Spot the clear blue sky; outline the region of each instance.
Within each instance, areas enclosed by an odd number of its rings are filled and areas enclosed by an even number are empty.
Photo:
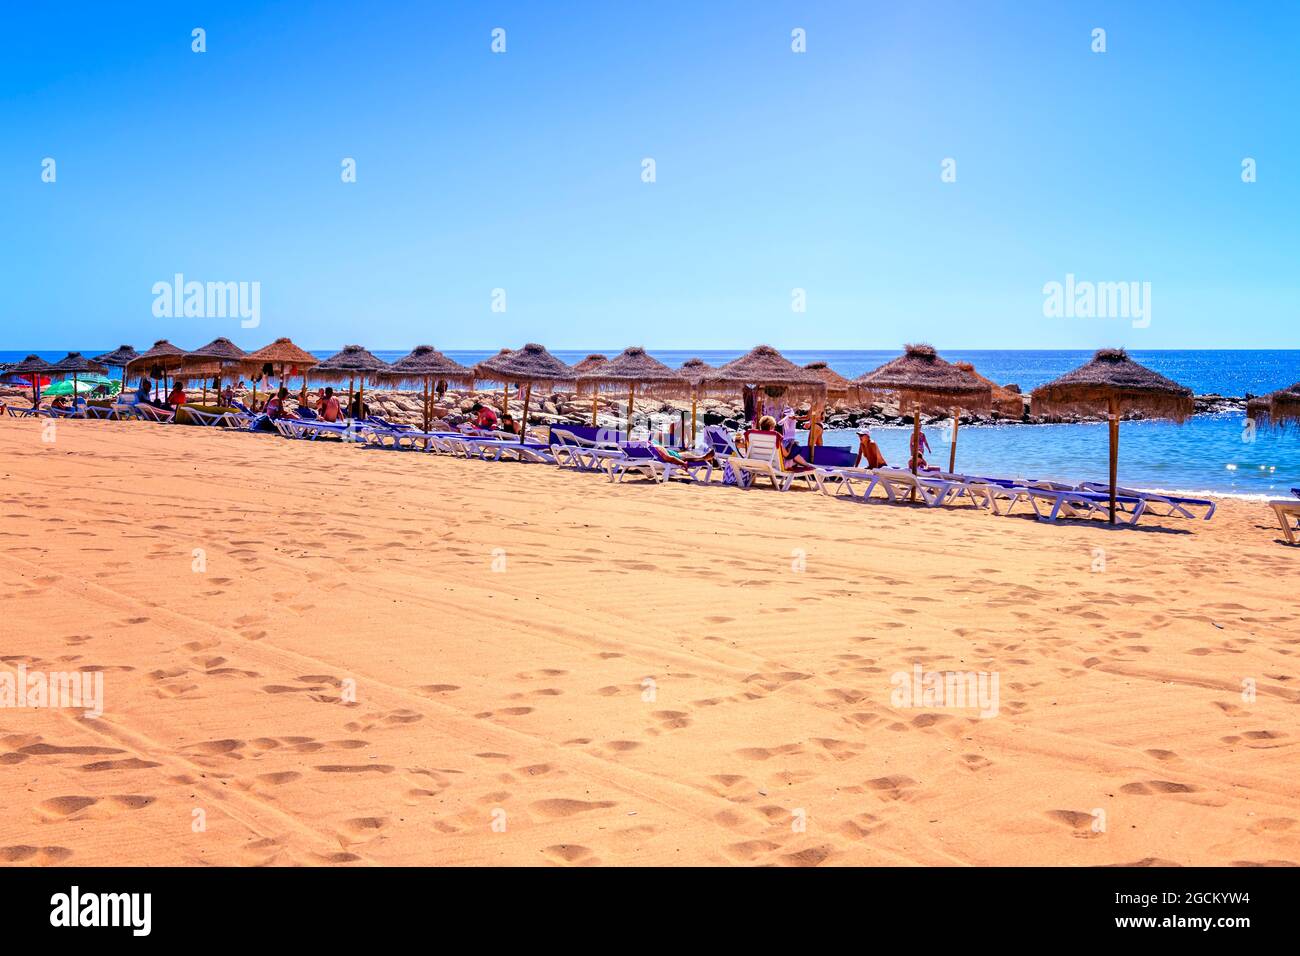
[[[0,45],[0,349],[145,346],[160,336],[191,347],[223,334],[250,348],[286,334],[307,347],[513,347],[533,339],[554,347],[724,347],[887,348],[922,338],[943,348],[1300,347],[1300,3],[913,2],[267,3],[223,2],[6,4]],[[180,271],[189,279],[261,282],[261,328],[245,330],[234,319],[154,318],[151,285]],[[1042,286],[1069,273],[1093,281],[1151,282],[1153,322],[1044,318]],[[507,54],[490,52],[492,28],[507,29]],[[1242,157],[1257,159],[1258,183],[1241,182]],[[807,30],[807,54],[790,52],[792,28]],[[207,29],[207,53],[190,52],[192,28]],[[358,182],[340,182],[342,158],[356,158]],[[1092,28],[1107,30],[1107,53],[1090,51]],[[940,163],[957,159],[957,183],[940,182]],[[657,161],[657,183],[641,182],[642,158]],[[807,289],[807,313],[791,312],[794,287]],[[57,182],[41,182],[42,158],[57,160]],[[490,312],[492,289],[506,289],[507,312]]]

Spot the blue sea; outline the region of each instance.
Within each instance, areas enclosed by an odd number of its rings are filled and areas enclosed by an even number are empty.
[[[1300,487],[1300,432],[1248,428],[1241,413],[1198,416],[1181,426],[1162,422],[1127,422],[1120,425],[1119,475],[1122,483],[1143,488],[1195,493],[1202,492],[1257,498],[1287,496],[1291,487]],[[1105,424],[963,427],[959,430],[958,469],[964,472],[1038,478],[1105,480],[1107,467],[1107,436]],[[1300,350],[1132,351],[1133,358],[1200,394],[1213,393],[1234,396],[1262,394],[1300,381]],[[1025,393],[1088,360],[1090,351],[942,350],[949,361],[969,361],[982,374],[1001,384],[1018,383]],[[841,374],[851,379],[897,356],[897,350],[786,350],[782,354],[799,365],[822,359]],[[674,367],[695,356],[715,366],[744,354],[744,348],[731,351],[650,350],[657,358]],[[873,428],[873,436],[890,462],[906,461],[908,428]],[[932,449],[929,460],[947,466],[949,429],[937,426],[925,429]],[[449,356],[468,366],[496,353],[497,349],[446,351]],[[614,356],[621,348],[554,351],[555,356],[571,364],[595,351]],[[857,447],[855,433],[827,432],[826,442]],[[0,352],[0,363],[21,361],[27,352]],[[400,358],[407,350],[373,350],[383,360]],[[63,357],[65,351],[38,351],[49,362]],[[112,345],[97,349],[80,350],[92,356],[111,350]],[[322,359],[336,350],[315,350]]]

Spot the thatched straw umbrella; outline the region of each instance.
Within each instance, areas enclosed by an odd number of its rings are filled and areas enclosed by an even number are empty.
[[[156,397],[160,380],[165,392],[168,385],[167,373],[185,364],[185,352],[165,339],[156,341],[151,348],[128,363],[127,374],[133,374],[137,370],[143,370],[154,380]]]
[[[500,381],[507,386],[512,382],[526,388],[524,401],[523,420],[520,430],[520,443],[525,440],[533,385],[555,385],[576,382],[576,374],[572,368],[555,357],[539,344],[530,343],[515,351],[504,350],[496,356],[482,361],[475,366],[475,377]]]
[[[791,403],[805,397],[814,403],[825,403],[827,392],[826,383],[816,374],[793,364],[771,346],[759,345],[744,355],[719,367],[701,382],[700,389],[715,393],[733,391],[736,386],[749,386],[763,390],[771,397],[784,396]],[[811,446],[810,453],[815,459],[815,446]]]
[[[692,404],[691,439],[693,444],[696,440],[696,428],[698,403],[703,384],[707,377],[717,371],[715,367],[708,364],[698,357],[694,357],[683,363],[679,370],[690,385]]]
[[[436,381],[444,381],[473,387],[474,375],[472,370],[456,362],[428,345],[419,345],[407,355],[391,364],[388,369],[380,373],[380,379],[398,384],[419,382],[423,383],[423,430],[429,432],[432,416],[431,384]]]
[[[819,360],[804,365],[805,369],[822,379],[826,384],[828,397],[843,399],[856,388],[851,381],[829,367],[827,361]]]
[[[1024,416],[1024,399],[1022,394],[1009,388],[999,385],[976,371],[971,363],[962,361],[954,363],[956,367],[969,373],[977,379],[989,385],[991,390],[991,406],[993,410],[1002,415],[1022,420]]]
[[[654,395],[665,397],[678,397],[688,395],[691,388],[689,381],[682,374],[649,355],[643,347],[629,347],[604,365],[577,378],[579,391],[584,384],[591,388],[594,396],[597,391],[628,391],[627,428],[630,437],[635,397],[639,389],[643,396]]]
[[[391,366],[371,353],[360,345],[347,345],[342,350],[317,364],[310,370],[312,375],[327,381],[341,382],[345,379],[349,380],[349,393],[348,412],[350,417],[352,405],[352,380],[357,379],[360,385],[357,402],[358,411],[364,407],[364,389],[367,378],[376,376],[390,370]],[[306,372],[304,372],[304,384],[306,379]]]
[[[607,365],[610,361],[608,357],[599,353],[593,353],[574,365],[573,369],[580,379],[585,375]],[[593,388],[592,401],[592,427],[597,426],[598,404],[598,393]]]
[[[868,401],[879,401],[894,397],[900,408],[912,407],[914,422],[912,443],[914,450],[910,462],[912,474],[916,474],[920,448],[920,419],[923,411],[946,411],[952,414],[953,426],[949,471],[954,471],[960,410],[987,411],[991,408],[991,384],[942,359],[932,346],[924,344],[908,344],[903,355],[856,379],[860,394]]]
[[[18,375],[24,375],[30,378],[33,390],[33,406],[39,405],[41,378],[50,375],[51,364],[33,354],[29,354],[25,359],[8,367],[3,374],[7,378]]]
[[[107,368],[101,364],[85,357],[79,352],[69,352],[64,358],[50,365],[48,371],[52,374],[59,374],[65,377],[71,375],[73,382],[74,405],[77,394],[77,378],[80,373],[86,373],[103,375],[107,373]]]
[[[126,391],[127,377],[127,365],[132,361],[138,358],[138,354],[131,345],[121,345],[118,349],[95,357],[93,361],[110,368],[120,368],[122,372],[122,391]]]
[[[1104,407],[1108,412],[1110,448],[1109,463],[1110,497],[1110,523],[1115,524],[1119,417],[1123,410],[1135,410],[1150,418],[1165,418],[1181,423],[1194,413],[1193,394],[1190,390],[1132,360],[1123,349],[1100,349],[1086,364],[1034,390],[1031,395],[1034,414],[1095,413]]]
[[[293,343],[288,337],[280,337],[272,343],[246,355],[241,365],[246,373],[254,380],[252,398],[252,402],[256,401],[256,377],[262,375],[269,378],[268,367],[273,372],[278,368],[278,378],[279,386],[284,386],[286,367],[302,369],[302,384],[300,392],[300,402],[306,403],[307,370],[318,362],[317,357]]]
[[[203,404],[207,401],[208,378],[215,371],[218,383],[219,394],[226,367],[240,365],[248,353],[236,346],[226,337],[218,337],[205,346],[185,354],[185,363],[178,372],[188,377],[202,377],[203,385]]]
[[[1251,419],[1263,424],[1270,424],[1276,427],[1284,427],[1289,424],[1300,423],[1300,381],[1287,388],[1281,389],[1263,396],[1259,396],[1248,401],[1246,413]]]

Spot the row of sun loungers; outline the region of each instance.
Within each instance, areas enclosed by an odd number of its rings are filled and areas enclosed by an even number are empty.
[[[705,455],[693,457],[671,453],[648,442],[614,441],[608,432],[585,426],[552,427],[545,443],[497,432],[424,431],[372,415],[366,419],[334,423],[308,418],[268,419],[280,436],[297,440],[328,438],[394,450],[415,450],[466,458],[551,464],[582,472],[600,473],[615,483],[634,475],[659,484],[677,478],[708,485],[719,471],[724,481],[746,489],[765,479],[782,492],[800,481],[828,496],[892,504],[911,502],[930,509],[965,504],[1002,516],[1024,507],[1044,522],[1109,515],[1109,486],[1094,481],[1071,485],[1057,482],[928,472],[915,474],[900,468],[859,468],[856,452],[828,445],[799,451],[814,463],[809,467],[788,467],[778,434],[752,431],[743,454],[725,430],[712,425],[704,431]],[[1120,488],[1116,491],[1117,518],[1133,526],[1145,515],[1209,520],[1216,509],[1213,501]],[[77,412],[95,417],[134,417],[163,423],[173,421],[176,412],[150,405],[119,404],[109,407],[84,406]],[[212,412],[185,405],[187,418],[208,427],[249,428],[258,417],[246,410]],[[1295,490],[1298,500],[1271,502],[1289,543],[1297,543],[1290,521],[1300,517],[1300,489]],[[5,409],[14,416],[50,414],[59,410],[10,408]]]

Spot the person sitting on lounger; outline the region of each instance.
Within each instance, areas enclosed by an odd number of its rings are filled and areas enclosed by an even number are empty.
[[[872,469],[888,467],[888,464],[876,443],[871,438],[866,425],[858,427],[859,443],[859,452],[858,463],[859,467],[865,462],[867,467]]]
[[[369,406],[362,401],[361,393],[357,392],[353,397],[348,409],[348,417],[358,420],[366,418],[369,414]]]
[[[493,409],[476,402],[470,409],[471,413],[475,416],[475,426],[480,429],[485,430],[496,430],[498,423],[497,415]]]
[[[341,409],[338,400],[334,395],[332,387],[327,386],[317,402],[316,410],[324,422],[338,422],[341,418]]]
[[[51,408],[61,411],[65,411],[69,410],[69,403],[67,397],[63,395],[60,395],[55,398],[51,404]]]
[[[220,404],[224,407],[234,407],[234,387],[228,384],[221,390],[219,398]]]
[[[786,471],[801,471],[812,470],[813,466],[804,459],[800,454],[793,452],[794,445],[792,441],[788,447],[782,444],[782,468]],[[757,431],[773,433],[780,437],[777,427],[777,423],[774,417],[770,415],[764,415],[759,419]]]
[[[519,426],[514,420],[510,413],[504,413],[501,417],[497,430],[517,435],[520,433]]]
[[[284,418],[289,416],[289,411],[287,405],[289,394],[287,387],[281,386],[276,395],[267,401],[264,412],[270,419],[277,419]]]
[[[168,397],[167,404],[174,409],[187,403],[187,396],[180,381],[176,381],[171,392]]]

